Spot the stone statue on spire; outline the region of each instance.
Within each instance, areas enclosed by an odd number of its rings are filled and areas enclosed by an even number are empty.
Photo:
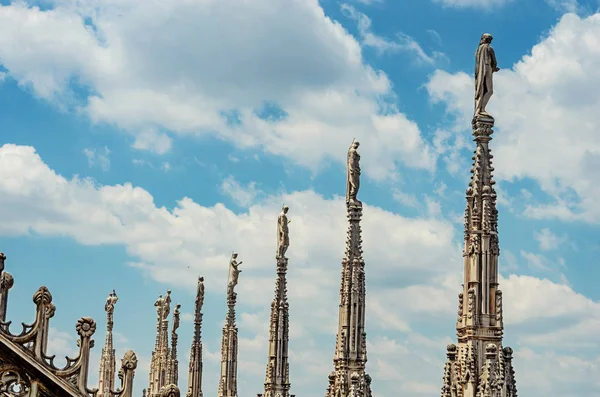
[[[163,299],[162,294],[160,294],[158,299],[155,301],[154,306],[155,306],[157,311],[157,315],[158,321],[162,321],[163,317],[164,301],[164,297]]]
[[[493,38],[490,33],[484,33],[481,37],[480,42],[475,55],[476,64],[475,71],[475,108],[474,117],[480,116],[487,117],[491,117],[486,111],[486,106],[493,93],[493,73],[499,71],[494,50],[490,45]]]
[[[285,254],[289,246],[289,230],[288,225],[291,221],[288,220],[287,215],[288,210],[289,212],[289,207],[284,205],[281,212],[278,217],[278,228],[277,255],[277,259],[285,258]]]
[[[163,317],[162,318],[163,320],[167,318],[170,312],[171,294],[171,290],[167,290],[163,303],[163,314],[162,312]]]
[[[357,199],[357,195],[360,185],[360,155],[358,152],[359,142],[354,139],[348,151],[347,160],[347,180],[346,201],[347,205],[354,206],[360,206],[363,204]]]
[[[105,307],[105,311],[111,315],[114,311],[114,307],[118,300],[118,297],[114,289],[113,290],[109,295],[106,300]]]
[[[229,274],[228,291],[228,295],[233,295],[234,291],[234,287],[238,284],[239,274],[242,270],[237,269],[242,264],[241,260],[238,264],[237,260],[238,254],[234,252],[232,255],[229,266]]]
[[[197,292],[196,300],[197,304],[197,309],[195,309],[199,311],[202,309],[203,305],[205,291],[204,282],[203,284],[204,279],[201,275],[198,279]]]
[[[180,322],[180,309],[181,305],[179,304],[177,304],[174,310],[173,317],[173,323],[172,332],[174,332],[179,328]]]

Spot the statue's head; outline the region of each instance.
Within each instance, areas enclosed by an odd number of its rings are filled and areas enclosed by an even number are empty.
[[[199,279],[200,282],[203,282],[204,281],[204,277],[202,276],[200,276]]]
[[[234,259],[238,257],[238,253],[234,252],[232,255],[232,259],[233,257]]]
[[[289,211],[289,207],[287,206],[283,206],[283,212],[286,213]]]
[[[167,295],[170,295],[171,294],[171,290],[167,290]]]
[[[357,141],[356,140],[353,144],[353,146],[355,149],[359,147],[360,145],[361,144]]]
[[[486,43],[488,44],[492,42],[493,38],[491,34],[487,33],[483,33],[480,40],[480,45]]]

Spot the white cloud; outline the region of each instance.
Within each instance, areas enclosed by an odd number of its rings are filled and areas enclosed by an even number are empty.
[[[387,39],[372,32],[371,28],[372,22],[367,15],[356,10],[353,6],[346,3],[341,3],[341,12],[347,17],[357,22],[362,45],[373,48],[379,53],[404,51],[412,54],[418,62],[432,65],[435,64],[437,59],[445,56],[440,52],[434,52],[431,56],[426,53],[418,42],[410,36],[403,33],[397,33],[395,40]]]
[[[561,245],[567,241],[567,236],[558,236],[551,231],[547,228],[544,228],[538,232],[534,233],[534,238],[538,241],[540,249],[546,251],[556,249]]]
[[[291,348],[294,392],[313,395],[326,382],[333,351],[339,288],[339,264],[344,250],[346,226],[343,198],[325,199],[311,191],[287,193],[257,201],[237,215],[221,204],[205,208],[184,197],[172,210],[155,206],[153,198],[147,191],[131,185],[99,186],[92,181],[79,179],[68,180],[52,171],[30,147],[5,144],[0,150],[0,234],[15,236],[34,232],[42,236],[68,236],[85,245],[122,244],[137,261],[140,269],[161,282],[194,290],[200,262],[202,273],[213,284],[224,283],[227,276],[223,269],[233,246],[240,254],[244,269],[239,283],[240,305],[238,312],[241,327],[250,331],[250,336],[240,339],[240,381],[246,385],[243,397],[248,397],[260,389],[263,380],[267,334],[266,321],[272,294],[273,277],[272,268],[275,245],[274,227],[281,200],[290,205],[291,235],[289,282],[290,305],[293,315]],[[375,379],[373,392],[384,396],[400,388],[408,394],[430,393],[439,384],[443,366],[445,345],[454,339],[451,328],[456,316],[457,295],[460,288],[462,263],[459,244],[454,243],[454,226],[439,218],[407,218],[364,204],[363,234],[368,284],[367,331],[369,335],[369,370]],[[574,358],[551,344],[596,327],[592,319],[600,319],[600,305],[567,286],[528,276],[510,275],[500,280],[505,300],[504,312],[508,335],[517,327],[523,327],[515,353],[515,364],[521,392],[537,396],[549,381],[525,371],[539,355],[570,361]],[[216,389],[216,377],[211,372],[219,359],[219,348],[206,343],[205,348],[205,393]],[[557,335],[543,335],[546,345],[521,348],[522,342],[540,333],[538,323],[552,320]],[[584,368],[591,375],[599,374],[593,357],[584,357],[571,368]],[[141,386],[147,381],[148,361],[138,355],[141,362],[136,377],[136,385]],[[586,387],[594,386],[596,375],[584,379],[578,377],[572,382],[583,382]],[[556,381],[558,386],[567,387],[569,380],[563,376]],[[184,356],[180,365],[184,381],[186,369]],[[427,336],[417,331],[424,325],[428,326]],[[56,342],[56,350],[66,349],[66,345]],[[93,363],[91,385],[97,368]]]
[[[224,179],[221,185],[221,191],[229,196],[238,204],[242,206],[246,207],[253,203],[257,196],[258,196],[262,193],[257,189],[255,182],[251,182],[245,186],[241,185],[232,175]]]
[[[95,149],[86,148],[82,151],[86,157],[88,161],[88,165],[91,167],[98,165],[103,171],[108,171],[110,168],[110,160],[109,156],[111,152],[108,147],[104,147],[104,150],[98,151]]]
[[[496,134],[493,142],[495,173],[496,179],[509,181],[530,178],[538,182],[542,190],[550,196],[550,202],[527,203],[525,215],[537,218],[555,218],[565,220],[577,220],[595,223],[600,222],[600,208],[596,203],[600,188],[597,182],[600,177],[600,144],[595,127],[600,100],[596,94],[600,88],[600,72],[596,66],[600,61],[600,13],[583,18],[568,13],[533,49],[511,68],[503,62],[503,54],[496,53],[502,70],[495,77],[495,94],[487,108],[496,119]],[[472,77],[462,72],[452,74],[439,70],[433,75],[427,86],[433,101],[443,103],[450,114],[456,116],[455,132],[466,136],[465,128],[469,128],[473,110],[473,86]]]
[[[364,64],[359,43],[338,23],[325,15],[317,0],[292,0],[284,3],[274,0],[243,2],[224,0],[152,2],[99,0],[76,2],[57,0],[53,9],[45,11],[16,4],[0,7],[0,62],[20,84],[30,86],[38,96],[63,102],[70,98],[69,82],[89,87],[92,93],[86,103],[77,105],[95,121],[115,124],[135,136],[133,147],[163,153],[171,148],[171,140],[182,135],[215,134],[241,148],[259,148],[270,153],[287,157],[314,171],[330,160],[341,161],[340,148],[348,146],[353,137],[365,137],[362,147],[368,176],[380,179],[395,175],[397,160],[411,167],[434,169],[435,159],[417,126],[386,100],[394,95],[387,75]],[[287,116],[279,119],[262,119],[258,116],[266,101],[280,107]],[[83,22],[85,18],[94,24],[94,30]],[[219,36],[219,41],[205,39]],[[25,45],[31,51],[21,51]]]
[[[240,338],[240,379],[252,390],[260,390],[264,372],[264,356],[268,331],[265,323],[272,295],[272,267],[275,245],[273,229],[281,200],[290,205],[291,233],[289,284],[290,306],[295,320],[291,322],[294,390],[314,393],[317,385],[324,385],[331,366],[337,310],[339,265],[344,245],[346,224],[342,198],[327,200],[310,191],[287,193],[249,203],[246,211],[237,215],[221,204],[205,208],[184,197],[172,211],[156,207],[152,196],[145,190],[130,185],[98,186],[92,181],[77,179],[68,180],[52,171],[30,147],[7,144],[0,148],[0,235],[27,235],[31,231],[43,236],[68,236],[85,245],[122,244],[138,262],[137,266],[156,280],[194,290],[199,262],[209,283],[224,283],[227,276],[222,267],[233,247],[240,253],[244,269],[239,286],[240,306],[238,311],[241,325],[254,336]],[[443,368],[444,346],[455,338],[449,330],[455,320],[462,265],[459,244],[455,244],[454,226],[438,218],[406,218],[365,204],[363,232],[368,284],[367,331],[369,335],[369,371],[376,380],[373,387],[380,396],[400,388],[408,394],[430,393],[438,384]],[[600,374],[596,363],[599,359],[589,352],[591,337],[583,339],[584,334],[595,335],[600,322],[600,304],[572,290],[569,286],[529,276],[510,275],[499,280],[504,296],[504,313],[508,337],[519,336],[514,359],[521,391],[540,396],[549,380],[540,373],[524,372],[540,357],[554,357],[554,361],[569,362],[569,373],[578,368],[591,376],[572,378],[588,387],[579,394],[586,397]],[[206,347],[206,372],[210,374],[211,363],[218,358],[218,347]],[[136,378],[139,386],[146,382],[147,365],[140,365]],[[566,388],[570,382],[566,376],[551,380],[560,388]],[[57,341],[51,348],[68,351],[66,341]],[[212,375],[206,379],[206,392],[216,385]],[[427,337],[418,331],[425,325],[428,329]],[[579,361],[574,360],[574,351],[581,355]],[[181,378],[185,379],[184,357]],[[98,371],[94,360],[91,372]]]
[[[431,0],[435,3],[438,3],[446,7],[465,8],[474,8],[485,9],[490,10],[497,7],[502,6],[511,2],[515,0]]]
[[[546,3],[551,7],[560,12],[569,13],[574,13],[578,12],[581,8],[579,2],[576,0],[546,0]]]

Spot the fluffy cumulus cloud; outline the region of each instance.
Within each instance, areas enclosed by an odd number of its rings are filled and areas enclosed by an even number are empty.
[[[238,215],[221,204],[206,208],[184,197],[172,210],[156,206],[151,195],[144,189],[130,185],[100,186],[88,179],[67,179],[51,170],[31,147],[5,144],[0,150],[0,235],[17,235],[68,236],[85,245],[119,244],[126,247],[136,266],[155,279],[168,284],[192,289],[196,273],[201,272],[213,283],[226,283],[222,265],[227,262],[231,246],[235,246],[244,260],[244,281],[238,286],[243,302],[238,313],[240,326],[251,333],[240,340],[240,380],[244,385],[241,396],[248,397],[260,389],[263,380],[268,329],[266,322],[272,290],[261,286],[273,284],[272,259],[274,253],[273,226],[282,199],[290,206],[291,236],[290,258],[295,264],[289,269],[290,303],[295,321],[291,323],[291,357],[294,389],[297,394],[320,395],[330,371],[337,310],[339,265],[345,242],[346,222],[342,198],[325,199],[312,191],[283,193],[280,197],[264,196],[257,201],[244,199],[247,209]],[[453,339],[452,325],[456,315],[456,297],[461,281],[461,256],[452,223],[440,217],[408,218],[366,204],[363,223],[365,258],[367,262],[368,293],[369,371],[373,375],[375,392],[379,395],[390,395],[400,390],[407,396],[430,395],[438,391],[442,372],[445,345]],[[515,364],[520,374],[520,390],[527,395],[544,395],[541,391],[548,383],[547,373],[557,374],[552,384],[564,391],[573,383],[569,375],[589,388],[598,378],[597,359],[589,351],[600,324],[600,304],[576,293],[568,286],[537,278],[506,274],[500,282],[504,291],[507,334],[517,335]],[[219,357],[218,346],[207,346],[205,354],[205,393],[215,392]],[[140,389],[147,379],[148,359],[142,357],[137,377]],[[550,360],[574,363],[566,369],[548,364]],[[229,191],[244,190],[243,186],[229,179]],[[65,347],[64,335],[55,332],[58,347]],[[121,356],[128,342],[117,342]],[[183,353],[181,378],[185,379],[185,357]],[[534,367],[541,371],[525,374],[525,369]],[[538,359],[544,362],[546,373],[540,369]],[[553,332],[541,326],[551,323]]]
[[[360,44],[338,23],[325,15],[317,0],[294,0],[286,2],[267,0],[244,2],[225,0],[151,2],[102,0],[72,2],[55,0],[48,11],[18,3],[0,7],[0,61],[9,75],[20,83],[31,87],[38,96],[54,100],[83,111],[94,121],[115,124],[134,135],[133,147],[162,153],[170,149],[172,137],[179,135],[215,134],[242,148],[256,147],[277,155],[282,155],[314,170],[354,138],[367,137],[378,144],[364,148],[365,158],[379,159],[368,168],[371,177],[382,178],[395,174],[396,158],[413,168],[432,169],[436,160],[416,125],[399,112],[394,104],[390,81],[382,71],[375,70],[363,62]],[[72,87],[83,87],[90,95],[82,102],[76,100]]]
[[[496,138],[492,144],[495,151],[496,178],[508,181],[534,179],[547,195],[547,199],[526,205],[525,215],[535,218],[553,218],[565,220],[578,220],[593,223],[600,223],[600,208],[596,202],[600,192],[600,142],[597,138],[597,110],[600,106],[600,97],[596,94],[600,88],[600,72],[597,67],[600,57],[600,13],[583,18],[567,13],[552,30],[526,55],[513,66],[503,62],[502,53],[497,53],[500,67],[504,67],[495,77],[495,94],[487,108],[496,119]],[[439,69],[432,77],[427,86],[433,101],[444,104],[448,112],[455,116],[456,123],[452,128],[462,134],[472,118],[473,88],[472,77],[462,72],[452,74]]]

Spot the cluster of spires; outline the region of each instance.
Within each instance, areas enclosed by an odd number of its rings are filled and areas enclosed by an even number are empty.
[[[339,325],[334,356],[334,370],[330,375],[325,397],[371,397],[371,378],[366,372],[365,296],[366,292],[360,221],[362,216],[362,204],[357,198],[360,182],[360,156],[358,152],[359,142],[353,141],[348,152],[346,205],[349,223],[345,255],[342,264],[339,312]],[[288,259],[285,255],[289,246],[288,206],[284,205],[277,219],[276,277],[274,297],[271,306],[268,355],[263,393],[257,394],[258,397],[296,397],[290,392],[289,355],[289,306],[287,294],[287,277]],[[143,397],[175,397],[181,395],[178,387],[177,330],[179,326],[180,304],[173,310],[173,321],[170,346],[168,332],[171,295],[170,290],[155,302],[157,313],[157,336],[151,360],[149,386],[143,390]],[[229,278],[227,288],[227,312],[222,334],[221,371],[218,388],[218,397],[238,397],[237,374],[238,332],[235,309],[237,295],[235,291],[239,278],[241,261],[237,261],[238,254],[234,252],[229,263]],[[199,277],[194,316],[194,331],[190,356],[187,397],[202,397],[202,343],[201,339],[202,309],[204,301],[204,277]],[[115,358],[112,337],[114,307],[118,299],[114,290],[106,299],[107,333],[100,363],[99,392],[101,397],[112,397],[110,391],[113,386],[115,371]]]
[[[502,347],[503,327],[502,293],[498,287],[498,262],[499,254],[497,197],[494,186],[491,150],[489,146],[495,120],[486,112],[485,107],[492,94],[492,74],[498,70],[489,34],[483,34],[476,54],[475,111],[472,126],[476,145],[472,175],[466,194],[464,241],[464,289],[459,295],[457,327],[458,344],[448,345],[441,397],[517,397],[511,347]],[[31,396],[46,395],[121,397],[132,397],[133,379],[138,360],[131,350],[124,354],[118,376],[122,385],[115,391],[116,360],[112,334],[114,308],[118,298],[114,289],[106,300],[107,332],[100,363],[99,389],[88,389],[87,380],[90,351],[96,326],[94,319],[83,317],[76,324],[80,352],[75,359],[67,358],[67,366],[63,368],[54,367],[54,357],[46,354],[50,319],[56,310],[47,287],[41,286],[32,297],[36,307],[36,319],[32,325],[23,324],[23,331],[19,334],[10,333],[10,322],[6,320],[8,293],[14,282],[12,276],[4,270],[5,255],[0,252],[0,351],[11,350],[11,359],[19,361],[24,370],[41,367],[52,384],[51,391],[43,381],[22,375],[17,367],[5,367],[0,375],[3,389]],[[365,372],[367,360],[365,322],[366,299],[365,265],[363,257],[361,232],[362,204],[357,198],[360,182],[360,166],[359,143],[354,140],[348,152],[346,201],[348,225],[346,249],[342,263],[338,327],[333,364],[325,397],[371,397],[371,377]],[[263,393],[257,397],[291,397],[288,355],[289,333],[289,310],[286,278],[288,259],[285,254],[289,246],[288,207],[284,206],[278,218],[276,262],[277,275],[270,319],[268,359]],[[157,334],[151,363],[149,385],[143,392],[143,397],[179,397],[177,345],[180,316],[180,304],[173,311],[170,344],[168,317],[171,305],[171,290],[161,297],[155,302],[157,313]],[[238,336],[235,311],[236,297],[235,289],[240,273],[237,254],[233,253],[229,266],[226,321],[223,328],[221,372],[217,397],[237,397],[237,370]],[[200,276],[195,300],[194,331],[190,356],[187,397],[202,397],[202,348],[201,333],[204,296],[204,279]]]

